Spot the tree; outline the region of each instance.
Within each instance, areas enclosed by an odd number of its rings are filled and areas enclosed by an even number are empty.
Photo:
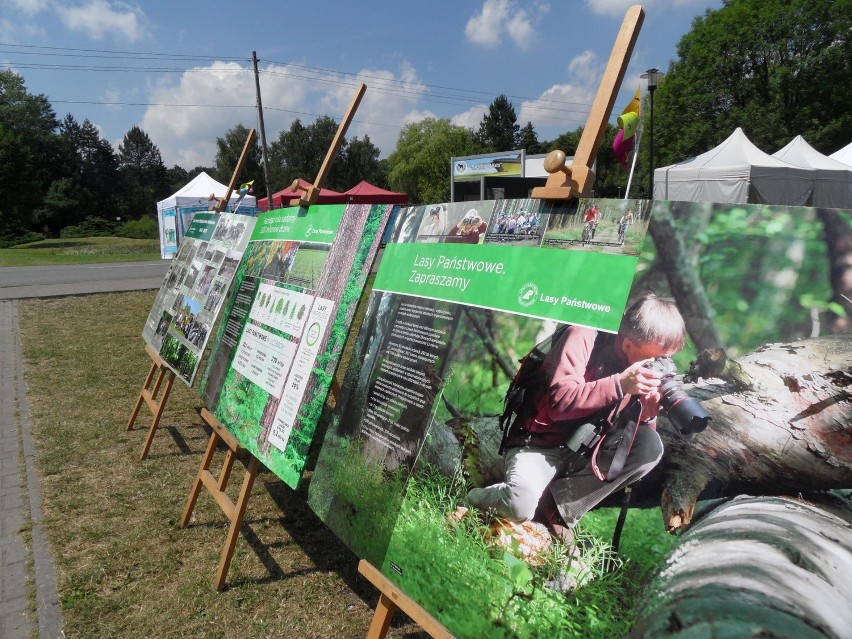
[[[519,131],[517,138],[517,148],[523,149],[528,154],[539,154],[544,152],[544,147],[539,141],[533,125],[530,121]]]
[[[60,227],[76,224],[91,215],[110,217],[119,210],[119,194],[123,193],[122,177],[118,165],[118,158],[110,143],[101,137],[95,125],[87,119],[80,125],[72,115],[68,114],[61,123],[59,128],[63,143],[65,164],[64,173],[71,179],[73,197],[77,200],[75,206],[67,206],[63,214],[45,209],[45,213]]]
[[[407,125],[400,133],[395,151],[388,157],[390,187],[394,190],[407,193],[411,204],[430,202],[445,202],[450,200],[450,163],[452,157],[474,154],[482,151],[474,139],[474,134],[467,128],[453,125],[446,119],[427,118],[419,122]]]
[[[505,95],[501,94],[491,103],[488,113],[483,117],[476,135],[476,140],[486,151],[493,152],[506,151],[516,149],[518,144],[519,127],[515,110],[513,105]]]
[[[125,188],[122,210],[132,218],[137,218],[147,214],[153,214],[156,209],[156,202],[170,193],[166,170],[159,150],[146,133],[138,126],[134,126],[128,131],[119,147],[118,160]]]
[[[228,131],[223,138],[216,137],[217,152],[215,160],[215,170],[212,177],[226,185],[230,183],[249,135],[250,130],[240,123]],[[249,151],[238,180],[239,184],[254,180],[254,195],[259,198],[267,196],[264,184],[260,149],[256,139]]]
[[[346,190],[358,184],[363,180],[384,188],[387,184],[387,172],[379,159],[380,151],[370,140],[369,136],[365,136],[363,140],[356,137],[347,142],[345,152],[332,166],[332,173],[335,178],[332,188],[339,190]]]
[[[166,170],[166,183],[168,187],[168,194],[174,193],[186,184],[189,180],[190,173],[182,167],[178,165],[174,165],[174,166]],[[192,175],[196,175],[205,169],[201,167],[197,167],[193,170]]]
[[[672,63],[655,94],[655,165],[660,166],[692,157],[714,147],[739,125],[757,146],[771,153],[800,133],[818,150],[830,153],[848,142],[848,133],[852,126],[852,115],[848,108],[852,95],[849,79],[852,56],[852,0],[725,0],[723,7],[695,20],[692,29],[678,43],[678,59]]]
[[[297,118],[288,131],[282,131],[277,139],[270,146],[269,156],[270,162],[270,179],[276,184],[287,186],[295,179],[300,178],[313,183],[337,131],[338,125],[334,119],[329,116],[320,116],[315,122],[306,126]],[[334,163],[324,186],[332,189],[336,176],[336,168]],[[345,157],[347,147],[345,139],[339,150],[341,157]]]
[[[29,94],[22,76],[5,69],[0,74],[0,193],[15,197],[4,197],[0,205],[0,235],[13,234],[32,227],[34,222],[33,211],[39,207],[52,181],[60,177],[60,154],[61,142],[57,134],[58,121],[48,99],[43,95]]]

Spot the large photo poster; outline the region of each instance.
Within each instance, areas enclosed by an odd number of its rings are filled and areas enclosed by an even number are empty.
[[[143,328],[143,340],[158,352],[163,361],[188,385],[193,384],[208,340],[256,221],[254,217],[232,213],[197,212],[180,244],[180,248],[173,260]]]
[[[306,209],[292,208],[270,211],[259,218],[235,277],[234,284],[200,388],[207,406],[252,454],[294,489],[300,482],[316,425],[321,414],[354,314],[391,210],[392,205],[318,205]]]
[[[728,439],[720,432],[724,419],[701,432],[682,433],[663,420],[665,451],[657,470],[688,473],[706,460],[669,465],[667,451],[684,455],[691,444],[743,457],[731,481],[764,481],[761,464],[749,464],[744,446],[766,446],[767,432],[744,426],[756,412],[776,410],[789,390],[789,416],[800,433],[792,439],[776,428],[778,449],[790,450],[801,437],[805,386],[819,411],[808,411],[807,419],[820,420],[829,442],[838,423],[849,424],[849,407],[818,394],[828,382],[815,371],[843,351],[839,342],[814,341],[812,346],[779,344],[785,360],[766,344],[780,340],[801,340],[824,331],[832,290],[826,241],[819,235],[820,215],[850,222],[849,213],[799,208],[691,203],[585,200],[561,207],[549,202],[520,200],[422,206],[402,211],[391,232],[349,368],[310,483],[308,504],[357,555],[368,560],[458,637],[597,636],[594,612],[628,630],[633,602],[612,596],[613,583],[588,568],[577,545],[562,543],[534,519],[523,529],[489,517],[486,508],[466,518],[459,506],[471,508],[470,495],[503,480],[506,469],[499,451],[504,397],[521,359],[566,324],[613,335],[626,308],[649,289],[680,299],[690,338],[672,358],[680,376],[690,368],[700,347],[723,346],[730,357],[767,357],[757,373],[778,369],[778,398],[769,406],[761,390],[735,399],[737,388],[713,379],[692,390],[718,411],[731,411]],[[841,467],[824,442],[823,478]],[[778,474],[771,481],[792,491],[806,479]],[[646,240],[651,219],[655,221],[654,243]],[[605,597],[595,599],[595,585],[601,580]],[[660,508],[659,492],[651,495],[650,506]],[[817,444],[801,443],[803,457]]]

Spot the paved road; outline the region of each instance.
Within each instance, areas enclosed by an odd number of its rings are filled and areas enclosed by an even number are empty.
[[[170,264],[170,260],[100,264],[15,267],[0,267],[0,300],[18,299],[36,297],[47,297],[149,289],[159,289]]]
[[[59,639],[65,636],[52,554],[43,526],[40,488],[35,463],[35,445],[31,434],[18,323],[18,298],[49,297],[134,290],[159,289],[171,261],[163,261],[61,266],[0,267],[0,639],[30,639],[37,634],[42,639]],[[29,584],[35,595],[35,610],[31,609]],[[29,544],[24,537],[29,529]]]

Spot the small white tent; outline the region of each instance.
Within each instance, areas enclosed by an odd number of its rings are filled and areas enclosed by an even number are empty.
[[[852,166],[852,141],[849,144],[834,153],[830,154],[828,157],[835,160],[847,165]]]
[[[157,207],[160,231],[161,257],[165,259],[173,257],[177,252],[178,245],[196,212],[207,210],[216,204],[214,200],[224,198],[228,189],[227,185],[221,184],[203,171],[171,196],[158,202]],[[256,198],[252,195],[245,195],[239,205],[240,211],[251,212],[256,211]],[[228,209],[233,210],[239,200],[239,193],[235,191],[230,197]]]
[[[685,162],[659,168],[654,171],[654,199],[688,201],[703,201],[725,203],[755,203],[797,205],[807,205],[813,189],[814,171],[800,168],[766,154],[753,144],[745,135],[741,128],[737,128],[728,138],[715,148]]]
[[[821,153],[808,144],[800,134],[784,147],[771,156],[799,167],[816,170],[814,189],[810,203],[814,207],[837,208],[852,208],[852,168]]]

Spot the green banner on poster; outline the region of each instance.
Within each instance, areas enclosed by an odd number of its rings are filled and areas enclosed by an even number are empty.
[[[596,327],[607,331],[617,331],[638,261],[635,256],[492,244],[475,245],[406,243],[387,245],[374,286],[375,290],[464,304],[468,306],[498,310],[528,316]]]
[[[330,244],[336,239],[346,207],[343,203],[338,205],[325,205],[308,209],[293,207],[272,211],[260,217],[250,241],[281,241],[308,242]]]
[[[196,239],[204,241],[209,241],[213,236],[214,231],[220,218],[221,214],[214,212],[208,213],[197,213],[193,218],[191,223],[184,236],[186,238]]]

